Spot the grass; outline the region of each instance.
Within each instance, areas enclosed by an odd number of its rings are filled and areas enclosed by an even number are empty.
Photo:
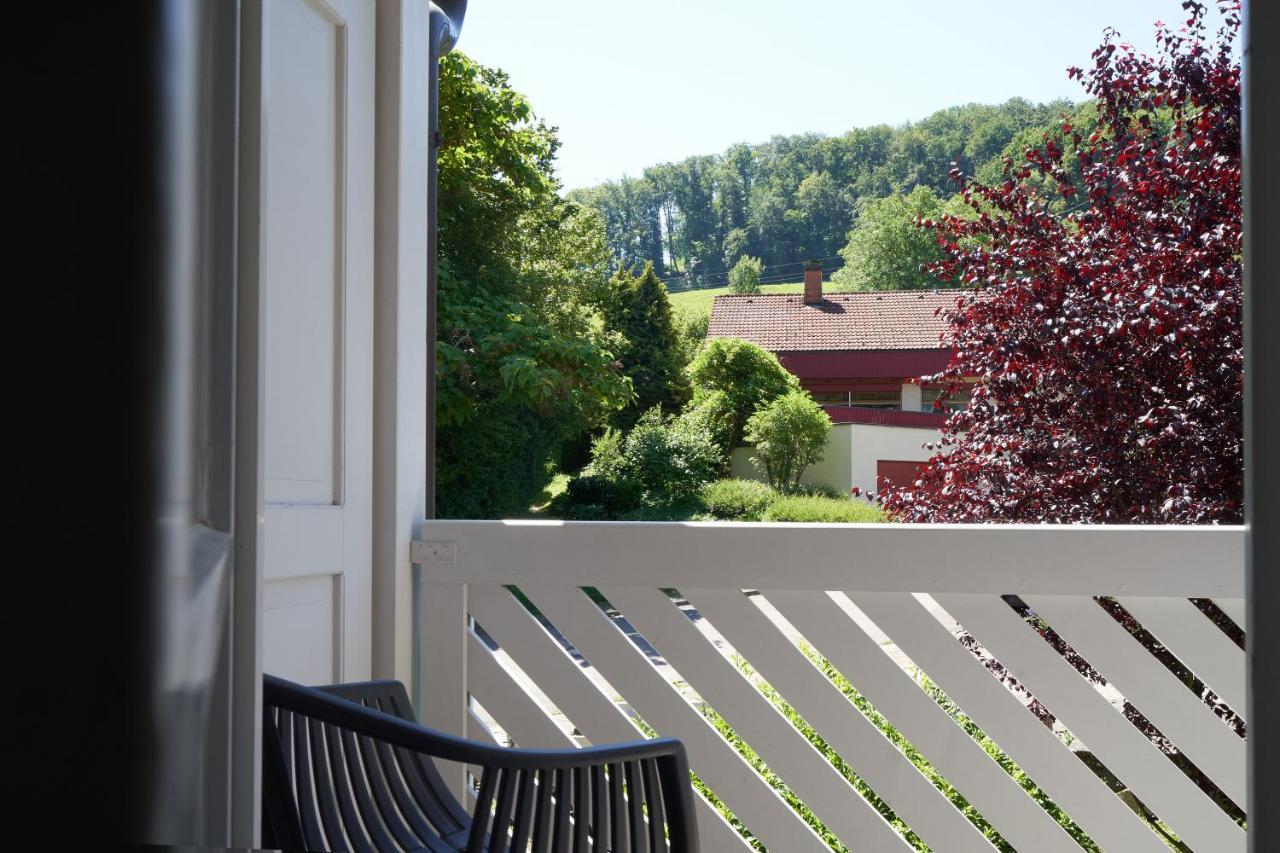
[[[670,302],[677,311],[709,315],[716,296],[729,294],[728,286],[673,293],[669,295]],[[762,294],[803,294],[803,281],[761,285]],[[843,292],[847,289],[824,281],[824,292]]]
[[[531,513],[537,513],[544,512],[552,499],[566,491],[570,478],[568,474],[560,472],[555,474],[551,481],[535,499],[530,508]]]

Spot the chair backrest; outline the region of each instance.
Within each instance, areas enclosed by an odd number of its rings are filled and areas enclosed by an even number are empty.
[[[285,849],[374,851],[407,849],[462,850],[470,834],[470,818],[446,787],[431,759],[276,704],[288,688],[275,679],[264,693],[263,775],[264,779],[264,845]],[[376,681],[328,686],[316,689],[411,722],[415,721],[405,687],[398,681]]]
[[[308,688],[267,675],[264,679],[263,788],[263,845],[290,850],[417,850],[498,853],[535,851],[614,851],[618,853],[697,853],[698,841],[686,753],[677,740],[658,739],[580,749],[506,749],[450,736],[416,725],[404,686],[395,680]],[[429,755],[467,764],[478,772],[474,811],[469,816],[447,789]]]

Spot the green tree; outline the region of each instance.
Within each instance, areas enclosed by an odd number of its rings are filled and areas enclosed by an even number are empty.
[[[763,271],[763,265],[760,259],[743,255],[730,271],[728,276],[729,286],[729,291],[736,294],[757,294],[761,292],[760,281]]]
[[[795,490],[805,469],[822,458],[831,424],[829,416],[804,391],[793,391],[776,399],[753,414],[746,424],[746,440],[754,446],[753,460],[764,468],[770,484],[780,491]]]
[[[691,407],[715,410],[730,423],[727,445],[730,449],[741,444],[746,421],[758,408],[789,392],[799,390],[799,381],[781,365],[776,356],[751,342],[735,338],[717,338],[707,342],[687,369],[693,388]],[[718,416],[709,411],[704,416],[710,419]]]
[[[610,281],[600,308],[604,330],[617,340],[617,356],[623,375],[630,379],[636,397],[632,404],[615,413],[613,420],[615,426],[628,430],[642,413],[657,405],[669,413],[676,413],[690,397],[681,357],[683,351],[665,286],[657,277],[652,264],[646,263],[640,277],[625,269],[619,269]]]
[[[918,186],[906,196],[898,193],[863,204],[847,244],[839,251],[845,263],[832,277],[833,283],[846,289],[862,291],[935,288],[941,286],[939,280],[921,267],[942,259],[943,255],[932,232],[915,226],[916,218],[937,219],[945,212],[962,213],[960,206],[943,200],[927,186]]]
[[[600,212],[560,199],[553,167],[558,142],[553,130],[536,119],[527,100],[509,87],[506,75],[455,52],[442,59],[440,78],[441,130],[439,220],[440,266],[437,325],[437,510],[442,517],[493,517],[523,513],[549,480],[558,451],[567,438],[597,425],[632,398],[630,380],[618,370],[607,337],[593,329],[591,305],[604,289],[610,256]]]

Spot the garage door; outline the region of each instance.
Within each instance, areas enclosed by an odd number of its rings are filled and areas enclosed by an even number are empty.
[[[926,463],[922,461],[884,460],[877,460],[877,468],[876,487],[878,492],[883,492],[886,488],[909,485],[915,478],[918,472]]]

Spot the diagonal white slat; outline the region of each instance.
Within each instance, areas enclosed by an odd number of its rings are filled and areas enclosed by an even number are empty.
[[[635,740],[643,736],[618,706],[598,690],[586,675],[582,667],[505,588],[493,586],[471,587],[469,598],[471,614],[594,746]],[[747,843],[700,793],[695,791],[695,802],[700,840],[707,850],[747,850]]]
[[[990,851],[991,843],[918,770],[783,633],[780,628],[739,590],[681,588],[680,591],[726,640],[790,704],[927,845],[936,850]]]
[[[1184,598],[1160,598],[1125,596],[1117,599],[1135,618],[1242,719],[1246,719],[1246,654],[1229,637],[1189,600]]]
[[[1195,851],[1244,851],[1246,833],[1171,763],[1163,754],[999,597],[984,595],[944,594],[933,597],[1068,728],[1086,743],[1096,757]]]
[[[1167,737],[1236,804],[1243,807],[1247,800],[1246,754],[1245,741],[1237,735],[1172,673],[1146,650],[1091,597],[1023,595],[1024,601]]]
[[[539,706],[531,696],[515,682],[498,661],[495,654],[469,629],[468,683],[470,691],[493,717],[502,729],[508,733],[519,747],[540,749],[569,748],[578,746],[550,718],[546,710]]]
[[[475,740],[481,740],[488,744],[497,746],[500,745],[493,733],[480,717],[475,713],[474,709],[468,708],[467,712],[468,716],[467,721],[467,738]]]
[[[487,744],[495,746],[506,746],[506,744],[499,744],[494,734],[483,720],[479,717],[474,708],[468,706],[466,720],[466,737],[469,739],[482,741]],[[477,765],[468,764],[467,769],[473,777],[479,779],[483,769]],[[452,762],[445,762],[435,758],[437,765],[446,765],[458,766]],[[474,801],[474,794],[468,785],[467,790]],[[472,805],[469,800],[468,809]]]
[[[1078,845],[968,734],[901,669],[826,593],[764,590],[765,596],[790,623],[867,698],[1000,833],[1010,844],[1021,850],[1052,851],[1078,851]]]
[[[604,587],[601,592],[688,683],[707,702],[845,845],[869,851],[909,849],[906,841],[887,822],[781,713],[718,651],[679,608],[659,589]]]
[[[926,674],[1104,850],[1158,852],[1168,848],[1119,798],[975,658],[918,600],[908,593],[848,593],[853,603],[898,645]]]
[[[780,797],[645,658],[643,654],[579,589],[561,586],[525,585],[520,588],[557,629],[618,688],[643,719],[661,733],[683,741],[693,769],[757,838],[773,850],[826,852],[829,848]]]
[[[1211,600],[1242,630],[1247,629],[1246,620],[1246,607],[1245,600],[1241,598],[1215,598]]]

